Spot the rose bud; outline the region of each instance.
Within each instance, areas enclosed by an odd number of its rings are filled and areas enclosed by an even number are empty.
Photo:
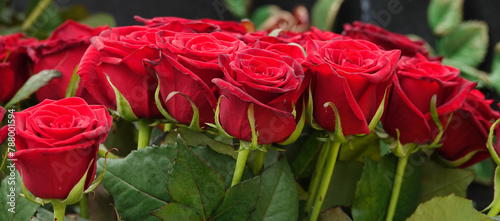
[[[0,64],[0,103],[7,103],[16,93],[28,79],[30,77],[31,61],[27,52],[27,48],[35,44],[37,40],[33,38],[24,38],[24,35],[20,33],[16,33],[16,34],[4,36],[0,36],[0,60],[2,61]]]
[[[158,30],[141,26],[127,26],[123,27],[110,29],[103,31],[100,35],[91,38],[91,44],[83,56],[77,72],[80,76],[90,94],[93,96],[96,101],[115,111],[126,120],[133,121],[144,118],[149,119],[162,117],[155,104],[154,93],[158,85],[156,74],[147,67],[146,60],[158,60],[161,52],[155,42],[155,34]]]
[[[36,74],[44,70],[57,70],[62,73],[62,77],[53,79],[48,84],[37,91],[36,95],[39,101],[46,99],[58,100],[65,97],[69,83],[84,53],[90,44],[90,38],[97,35],[109,27],[100,27],[94,28],[69,20],[57,27],[48,39],[40,42],[33,47],[33,51],[30,52],[30,56],[35,63],[33,73]],[[96,103],[85,88],[82,81],[79,85],[74,96],[82,97],[89,103]]]
[[[467,167],[490,157],[490,155],[486,146],[489,130],[493,123],[500,117],[500,113],[492,109],[490,106],[494,100],[487,100],[484,95],[478,90],[473,89],[467,96],[465,102],[461,108],[454,112],[451,120],[444,132],[443,138],[441,140],[442,146],[436,150],[440,157],[451,163],[456,164],[452,166]]]
[[[198,108],[200,128],[204,128],[206,123],[214,123],[214,112],[216,107],[218,94],[212,79],[217,78],[222,78],[224,75],[218,63],[218,54],[229,54],[241,49],[247,47],[243,42],[229,35],[220,32],[210,33],[173,33],[169,35],[165,32],[158,32],[159,46],[163,48],[162,56],[160,60],[152,63],[161,83],[160,86],[160,93],[162,100],[167,112],[177,121],[183,124],[190,125],[193,117],[193,110],[191,102]],[[176,95],[169,98],[172,93],[179,93]],[[169,97],[168,101],[164,100]]]
[[[275,50],[251,48],[236,52],[231,55],[225,54],[219,56],[219,61],[224,74],[224,79],[213,79],[221,95],[217,118],[219,119],[221,128],[228,134],[244,141],[250,141],[254,138],[260,144],[267,144],[285,141],[297,127],[297,118],[294,114],[294,108],[303,109],[295,105],[302,93],[304,77],[303,69],[295,57],[303,59],[304,55],[299,48],[294,56]],[[252,130],[255,130],[257,137],[252,136]],[[254,120],[253,129],[250,120]],[[288,47],[299,47],[289,45]],[[253,112],[253,116],[248,115]]]
[[[406,56],[411,57],[415,56],[417,53],[425,56],[429,58],[429,53],[424,46],[424,41],[414,41],[408,38],[407,36],[396,33],[391,32],[380,27],[372,24],[355,21],[352,25],[348,24],[344,24],[344,31],[342,35],[355,39],[366,40],[378,45],[382,49],[387,50],[400,49],[402,56]]]
[[[81,98],[74,97],[55,101],[46,99],[39,104],[14,114],[16,121],[16,136],[15,142],[17,149],[12,158],[23,180],[23,184],[34,196],[44,199],[66,199],[73,188],[86,175],[84,190],[93,182],[96,170],[96,158],[99,145],[104,141],[111,127],[112,119],[105,107],[100,105],[89,105]]]
[[[324,105],[332,103],[338,110],[342,127],[343,135],[366,134],[370,133],[369,124],[379,108],[388,88],[392,82],[392,78],[396,64],[400,56],[400,50],[387,51],[379,49],[375,44],[361,40],[343,40],[339,39],[331,41],[308,41],[306,49],[308,54],[305,66],[307,73],[312,75],[311,93],[313,105],[313,118],[320,128],[334,132],[336,125],[336,118],[333,109]]]
[[[431,115],[431,98],[436,95],[436,111],[441,125],[445,127],[451,113],[456,111],[463,106],[469,92],[476,84],[459,77],[459,70],[453,67],[443,65],[438,61],[430,61],[420,54],[415,57],[404,57],[400,60],[394,79],[393,87],[390,96],[382,121],[383,126],[386,132],[396,138],[399,130],[399,139],[402,144],[410,143],[425,144],[430,144],[440,132]]]

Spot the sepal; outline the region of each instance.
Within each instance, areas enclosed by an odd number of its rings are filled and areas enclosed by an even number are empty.
[[[341,123],[340,115],[337,108],[336,107],[332,102],[327,102],[323,105],[325,109],[328,107],[330,107],[334,113],[335,115],[335,132],[331,133],[329,133],[330,139],[331,141],[336,142],[344,143],[348,141],[347,140],[343,133]]]
[[[129,102],[126,99],[112,83],[109,77],[110,76],[105,75],[109,83],[113,89],[115,93],[117,109],[116,111],[112,110],[109,110],[112,112],[116,114],[126,120],[129,121],[133,122],[138,120],[138,118],[134,113]]]
[[[160,98],[160,87],[161,81],[159,80],[159,76],[157,75],[158,80],[158,84],[156,89],[155,92],[155,103],[158,109],[163,116],[165,119],[166,117],[167,122],[171,123],[172,122],[177,123],[177,122],[163,107],[162,102]]]
[[[405,157],[417,151],[418,151],[419,147],[417,144],[413,143],[408,143],[403,145],[400,141],[400,133],[398,129],[396,129],[397,134],[397,138],[390,147],[391,152],[396,156],[399,157]]]
[[[311,86],[312,88],[312,81],[311,81],[308,88],[308,94],[307,109],[306,118],[307,116],[307,121],[313,129],[320,130],[325,130],[320,126],[318,125],[314,119],[313,113],[314,109],[312,93]]]
[[[431,117],[438,128],[439,132],[434,140],[431,144],[427,145],[421,145],[420,147],[427,149],[435,148],[439,148],[443,145],[439,143],[443,135],[445,130],[451,121],[452,117],[453,117],[453,113],[450,113],[450,115],[445,126],[442,125],[439,119],[439,118],[436,105],[437,99],[437,95],[433,95],[431,99],[430,108]]]
[[[227,98],[226,96],[222,95],[218,98],[218,100],[215,115],[215,120],[214,118],[215,123],[215,127],[219,132],[219,134],[221,134],[229,138],[234,138],[234,136],[229,135],[223,128],[220,123],[219,115],[220,111],[220,105],[222,98]],[[214,127],[213,125],[212,127]]]
[[[284,141],[280,143],[277,144],[281,145],[287,145],[292,143],[296,141],[299,137],[304,127],[306,119],[306,111],[305,102],[303,102],[302,105],[302,110],[301,115],[295,129],[288,138]],[[293,107],[294,111],[293,111],[295,114],[295,106]]]
[[[467,162],[477,153],[482,151],[486,151],[483,149],[477,149],[477,150],[470,152],[461,158],[451,161],[443,158],[440,156],[436,154],[435,157],[436,160],[442,164],[447,166],[450,167],[458,167],[463,164]]]
[[[203,131],[200,126],[199,110],[196,106],[194,102],[186,95],[182,93],[177,91],[174,91],[170,93],[165,100],[165,103],[169,101],[172,97],[178,94],[179,94],[185,98],[190,102],[192,108],[193,114],[190,124],[188,127],[190,129],[194,131],[200,132]]]

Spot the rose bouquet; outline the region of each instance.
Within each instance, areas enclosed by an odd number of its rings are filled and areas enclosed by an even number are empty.
[[[374,25],[360,22],[345,25],[342,34],[318,29],[268,30],[256,31],[253,23],[246,20],[241,22],[171,17],[136,18],[141,25],[114,27],[104,26],[92,27],[73,21],[63,22],[43,41],[19,33],[0,37],[1,56],[0,75],[9,82],[0,88],[0,116],[3,120],[0,137],[4,153],[1,169],[6,172],[0,186],[0,220],[60,220],[78,218],[82,220],[418,220],[496,220],[500,209],[500,202],[496,194],[489,208],[475,208],[465,191],[474,178],[474,170],[464,169],[488,160],[500,165],[497,121],[500,115],[492,101],[483,94],[475,82],[462,77],[460,69],[445,64],[442,57],[433,55],[422,43]]]

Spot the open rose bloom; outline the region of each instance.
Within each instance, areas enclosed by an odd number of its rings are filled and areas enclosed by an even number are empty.
[[[462,208],[467,208],[481,220],[489,219],[464,198],[467,186],[473,179],[473,171],[487,166],[492,174],[494,162],[500,164],[500,127],[493,126],[500,116],[494,96],[481,86],[495,81],[481,75],[477,81],[463,78],[464,66],[450,66],[451,59],[435,56],[423,43],[375,25],[358,22],[344,25],[340,34],[310,26],[306,18],[300,25],[301,29],[258,30],[246,19],[241,22],[170,17],[136,18],[140,25],[113,27],[101,26],[93,28],[73,21],[63,23],[44,41],[18,34],[0,36],[0,106],[1,129],[0,143],[15,142],[16,149],[7,147],[8,154],[29,194],[52,203],[54,208],[34,206],[30,216],[41,214],[47,209],[55,212],[54,217],[65,217],[58,205],[70,196],[72,190],[82,184],[82,191],[94,188],[100,180],[103,188],[77,205],[69,205],[65,215],[77,210],[84,216],[88,203],[90,210],[102,207],[103,216],[91,210],[90,220],[108,220],[114,218],[128,220],[338,220],[427,220],[426,214],[450,213],[435,217],[440,220],[460,220]],[[52,79],[39,79],[44,70],[58,70],[62,76]],[[500,199],[495,199],[488,216],[495,217],[500,210]],[[483,184],[500,179],[498,170],[495,180],[491,174]],[[116,149],[120,152],[106,155],[106,150]],[[460,205],[446,203],[447,199]]]

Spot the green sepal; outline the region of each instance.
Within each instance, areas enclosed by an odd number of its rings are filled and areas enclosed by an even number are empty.
[[[275,29],[271,31],[268,35],[268,36],[277,37],[278,37],[279,34],[285,30],[282,29]]]
[[[254,111],[254,103],[250,103],[247,111],[247,115],[249,122],[249,123],[251,130],[251,134],[252,134],[250,150],[258,149],[259,148],[258,139],[258,133],[256,130],[255,120]]]
[[[114,149],[108,150],[106,153],[104,157],[104,161],[103,170],[101,174],[95,179],[94,180],[91,184],[83,193],[85,193],[86,194],[91,192],[100,184],[104,177],[106,170],[107,161],[108,157],[108,154],[111,154],[111,156],[115,156],[115,155],[111,153],[111,150],[118,150],[113,148]]]
[[[79,65],[76,65],[69,83],[66,90],[65,96],[66,98],[70,97],[74,97],[78,88],[80,80],[81,80],[80,76],[77,74],[78,66]]]
[[[388,91],[390,87],[388,86],[385,91],[384,94],[383,98],[374,116],[370,122],[369,124],[369,128],[370,132],[373,131],[379,122],[383,114],[384,110],[385,103],[388,92]]]
[[[500,121],[500,119],[499,119],[495,121],[490,128],[488,137],[487,142],[487,148],[492,158],[497,165],[500,166],[500,159],[494,147],[493,141],[495,128]]]
[[[296,46],[300,48],[302,51],[305,57],[307,57],[307,53],[303,46],[299,45],[301,44],[293,43],[288,43],[288,45]]]
[[[178,94],[179,94],[185,98],[190,102],[192,108],[193,114],[190,124],[188,127],[190,129],[194,131],[198,131],[199,132],[203,131],[200,126],[199,111],[197,107],[191,99],[186,95],[178,91],[174,91],[170,93],[165,100],[165,102],[167,102],[174,96]]]
[[[393,145],[390,146],[390,149],[393,154],[398,157],[405,157],[415,152],[419,149],[417,144],[413,143],[408,143],[403,145],[400,141],[400,133],[398,129],[396,129],[397,137],[396,141],[394,141]]]
[[[83,196],[83,194],[85,190],[85,182],[88,175],[89,170],[91,166],[94,162],[94,160],[92,160],[89,165],[86,172],[85,173],[80,180],[72,189],[65,200],[59,200],[62,204],[69,205],[75,204],[76,203],[80,201]],[[55,199],[53,200],[57,200],[59,199]]]
[[[214,118],[215,123],[215,127],[219,132],[221,134],[229,138],[235,138],[235,137],[228,134],[223,128],[220,123],[219,115],[220,111],[220,105],[222,98],[228,98],[223,95],[221,95],[218,99],[215,115],[215,120]]]
[[[299,120],[294,131],[291,134],[286,140],[280,143],[277,144],[281,145],[287,145],[292,143],[296,141],[299,137],[304,127],[306,119],[306,109],[304,101],[302,107],[302,112]],[[295,113],[295,107],[293,107],[294,111]]]
[[[334,113],[335,115],[335,132],[331,133],[331,141],[336,142],[344,143],[347,141],[342,131],[342,129],[340,115],[337,108],[336,107],[332,102],[327,102],[323,105],[325,109],[328,107],[330,107]]]
[[[109,83],[113,89],[115,93],[117,109],[116,111],[112,110],[110,110],[124,119],[131,122],[136,121],[138,120],[137,116],[134,113],[131,107],[129,102],[126,99],[112,83],[108,75],[106,75],[106,77]]]
[[[468,161],[477,153],[485,150],[478,149],[477,150],[470,152],[461,158],[451,161],[443,158],[440,156],[436,154],[435,157],[436,161],[437,161],[442,164],[449,167],[457,167],[467,162]]]
[[[431,144],[427,145],[421,145],[420,147],[428,149],[434,148],[438,148],[442,146],[443,145],[439,143],[443,135],[445,130],[451,121],[452,117],[453,117],[453,113],[450,113],[450,115],[445,126],[443,128],[443,126],[439,120],[439,118],[436,105],[437,99],[437,95],[433,95],[431,99],[430,108],[431,117],[438,128],[439,132],[434,140]]]
[[[43,206],[44,204],[49,203],[50,203],[50,201],[34,196],[31,195],[24,184],[24,183],[21,178],[21,183],[23,194],[20,195],[24,197],[28,200],[33,203],[39,204]]]
[[[309,85],[308,92],[307,111],[306,115],[307,119],[307,121],[313,129],[320,130],[325,130],[320,126],[318,125],[314,119],[313,113],[314,109],[312,93],[311,86],[312,88],[312,80]]]
[[[161,81],[159,80],[159,76],[157,75],[158,80],[158,84],[156,89],[155,92],[155,103],[158,109],[163,116],[167,121],[168,122],[178,123],[163,107],[162,102],[160,98],[160,87]]]

